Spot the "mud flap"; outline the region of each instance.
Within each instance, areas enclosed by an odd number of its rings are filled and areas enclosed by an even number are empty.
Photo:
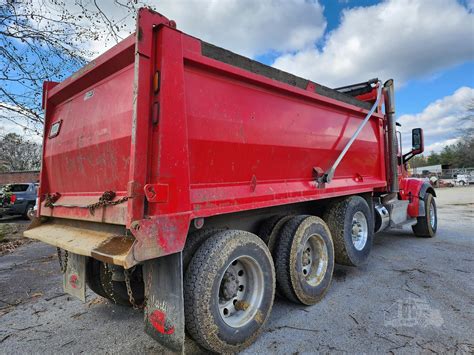
[[[86,257],[84,256],[72,253],[69,253],[68,257],[66,270],[63,276],[63,287],[65,292],[80,299],[81,301],[86,302],[86,282],[85,278],[86,272]]]
[[[145,332],[165,347],[176,352],[183,353],[185,336],[184,331],[185,327],[184,318],[183,283],[182,261],[182,252],[146,261],[144,265],[145,296],[147,301],[144,314],[145,320]]]

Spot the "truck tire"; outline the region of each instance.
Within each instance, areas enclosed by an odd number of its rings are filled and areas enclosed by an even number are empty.
[[[194,254],[201,244],[214,234],[223,230],[217,229],[204,229],[193,232],[187,238],[186,243],[184,247],[182,256],[183,264],[183,271],[185,272]]]
[[[373,225],[372,214],[368,205],[365,199],[359,196],[351,196],[330,206],[326,211],[323,218],[328,225],[334,242],[335,258],[336,263],[351,266],[358,266],[364,264],[368,259],[372,247],[374,230]]]
[[[417,224],[413,225],[412,229],[415,235],[419,237],[431,238],[435,236],[437,229],[437,212],[435,200],[432,194],[426,193],[424,200],[425,208],[425,216],[417,217]]]
[[[100,272],[101,262],[97,260],[89,257],[86,266],[86,284],[92,291],[100,296],[105,298],[109,298],[102,285],[100,277]]]
[[[244,231],[232,230],[226,230],[215,234],[205,241],[195,253],[184,276],[184,298],[186,329],[193,339],[208,350],[219,353],[235,353],[250,345],[259,335],[270,314],[274,300],[275,278],[274,268],[271,256],[265,244],[255,235]]]
[[[288,220],[290,220],[293,216],[290,215],[288,216],[277,215],[272,217],[265,220],[261,225],[259,229],[258,235],[265,243],[267,245],[270,252],[273,257],[276,241],[278,236],[282,228]]]
[[[283,227],[275,249],[274,255],[278,292],[292,302],[308,305],[314,304],[321,300],[329,288],[334,267],[334,249],[330,231],[325,222],[319,217],[304,215],[291,218]]]
[[[101,284],[105,292],[107,298],[113,302],[113,303],[125,306],[133,306],[128,295],[125,281],[113,281],[113,272],[111,269],[112,265],[106,265],[101,262],[100,265],[100,276]],[[130,284],[132,292],[136,305],[142,305],[144,301],[144,284],[142,276],[141,267],[137,265],[130,276]]]

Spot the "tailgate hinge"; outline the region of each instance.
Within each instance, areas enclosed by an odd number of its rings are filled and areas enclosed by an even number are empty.
[[[168,202],[169,190],[169,185],[165,184],[146,184],[144,188],[145,195],[148,201],[148,202],[157,203],[164,203]]]

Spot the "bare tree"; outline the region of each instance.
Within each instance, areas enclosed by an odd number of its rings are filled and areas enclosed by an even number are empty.
[[[474,98],[471,98],[468,102],[465,107],[465,114],[461,117],[460,122],[460,130],[463,136],[463,140],[470,141],[474,140]]]
[[[16,171],[35,170],[40,168],[41,158],[41,147],[39,144],[26,140],[20,135],[13,133],[9,133],[0,138],[0,171]]]
[[[60,81],[87,63],[96,53],[89,49],[94,41],[106,42],[111,41],[116,42],[120,41],[124,32],[128,34],[133,31],[133,21],[138,5],[136,1],[115,1],[101,3],[117,8],[123,16],[119,16],[117,20],[112,20],[96,0],[0,0],[0,120],[8,121],[21,126],[26,130],[39,135],[42,133],[43,117],[41,106],[42,85],[44,81]]]

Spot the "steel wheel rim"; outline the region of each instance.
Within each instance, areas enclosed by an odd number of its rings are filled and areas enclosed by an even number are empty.
[[[436,220],[434,205],[431,202],[429,210],[430,214],[430,224],[432,228],[433,229],[434,229]]]
[[[28,208],[26,213],[29,219],[32,220],[35,216],[35,212],[34,207],[30,207]]]
[[[368,225],[367,220],[363,212],[357,211],[354,215],[352,219],[352,223],[351,234],[352,242],[356,250],[361,251],[365,246],[367,242],[368,234]]]
[[[328,248],[323,238],[320,235],[314,234],[309,236],[304,245],[301,255],[302,274],[306,282],[313,287],[319,285],[323,280],[327,270],[328,264]]]
[[[236,328],[242,327],[249,323],[256,315],[262,303],[264,294],[264,278],[262,269],[256,260],[248,255],[244,255],[235,259],[229,263],[220,280],[217,295],[217,299],[219,314],[224,322],[229,326]]]

